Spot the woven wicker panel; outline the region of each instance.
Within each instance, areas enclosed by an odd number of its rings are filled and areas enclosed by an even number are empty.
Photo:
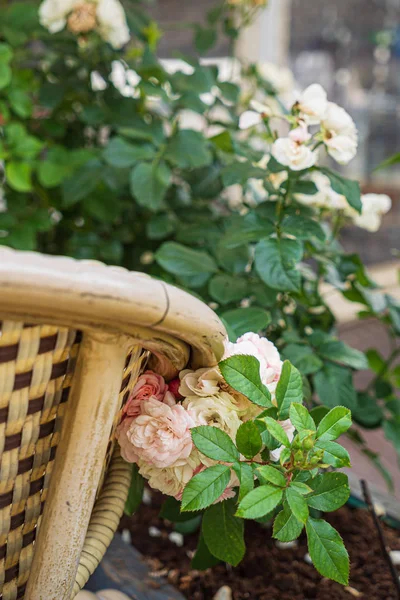
[[[75,359],[79,348],[80,335],[71,330],[44,325],[38,326],[17,322],[3,321],[0,325],[0,588],[2,600],[16,600],[23,597],[33,555],[33,547],[37,529],[44,506],[61,427],[61,423],[69,393]]]

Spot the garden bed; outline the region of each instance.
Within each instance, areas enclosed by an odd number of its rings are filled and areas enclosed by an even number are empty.
[[[303,535],[293,547],[278,547],[270,536],[271,532],[254,522],[248,522],[246,529],[246,539],[248,551],[244,560],[236,569],[222,564],[203,572],[191,570],[190,564],[197,542],[197,534],[185,535],[183,546],[179,547],[168,535],[175,530],[172,524],[158,517],[163,496],[152,494],[151,505],[142,505],[136,515],[131,519],[123,517],[122,527],[130,530],[134,546],[145,556],[153,574],[159,574],[179,589],[188,600],[211,600],[222,586],[231,587],[233,600],[309,600],[350,600],[355,597],[371,600],[393,600],[397,598],[390,572],[381,551],[377,534],[370,514],[365,509],[353,509],[347,506],[326,517],[341,534],[350,555],[351,563],[350,583],[347,588],[321,577],[305,559],[307,551],[306,540]],[[386,539],[390,550],[400,550],[400,532],[383,525]]]

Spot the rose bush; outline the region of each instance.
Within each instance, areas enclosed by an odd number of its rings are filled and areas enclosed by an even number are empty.
[[[161,386],[159,376],[146,371],[132,391],[126,406],[139,406],[139,412],[131,419],[124,410],[117,434],[123,457],[135,467],[131,493],[139,503],[143,489],[142,475],[151,487],[169,496],[161,512],[162,516],[174,522],[187,520],[186,526],[201,527],[199,545],[193,560],[193,567],[203,569],[215,564],[215,558],[237,566],[245,554],[244,519],[274,520],[273,536],[281,541],[286,542],[296,539],[305,527],[312,561],[320,573],[341,583],[348,583],[349,559],[339,535],[328,523],[310,514],[310,508],[328,512],[337,509],[347,501],[350,493],[346,474],[322,471],[327,468],[349,466],[350,460],[347,451],[334,441],[351,426],[350,411],[344,407],[336,407],[330,411],[322,407],[309,411],[303,404],[303,384],[300,372],[287,361],[282,364],[277,348],[269,341],[253,333],[246,333],[234,343],[227,341],[225,355],[219,365],[211,369],[186,370],[181,373],[179,390],[173,385],[176,395],[172,394],[170,386]],[[144,387],[151,393],[151,386],[158,396],[143,396]],[[272,379],[275,384],[273,395],[268,384]]]
[[[232,69],[220,68],[192,57],[171,64],[157,59],[157,45],[161,32],[139,1],[95,1],[47,0],[40,2],[14,2],[0,7],[0,159],[2,163],[0,202],[0,242],[16,248],[99,260],[146,272],[193,292],[214,308],[225,323],[232,342],[249,330],[264,334],[276,345],[283,359],[288,359],[302,372],[307,400],[311,404],[344,405],[352,410],[355,421],[365,427],[381,427],[400,453],[400,404],[395,391],[400,382],[395,360],[399,354],[400,310],[398,302],[378,290],[357,255],[345,253],[339,242],[341,228],[351,223],[375,231],[390,206],[390,198],[361,196],[359,185],[332,168],[335,163],[347,163],[357,151],[357,134],[352,118],[332,101],[318,84],[299,91],[289,71],[269,65],[232,65]],[[338,341],[335,318],[323,297],[324,282],[333,286],[348,300],[362,306],[361,317],[377,317],[387,328],[394,346],[388,359],[372,349],[365,355]],[[239,30],[253,16],[259,2],[221,2],[207,16],[207,24],[192,24],[198,56],[210,49],[220,35],[227,35],[233,46]],[[355,390],[353,372],[369,368],[374,371],[374,379],[367,389]],[[389,481],[377,454],[368,449],[359,431],[348,432]],[[206,397],[213,378],[200,380]],[[238,406],[243,400],[238,393],[232,396]],[[181,473],[169,480],[174,482],[187,476]],[[118,34],[111,27],[119,23]]]

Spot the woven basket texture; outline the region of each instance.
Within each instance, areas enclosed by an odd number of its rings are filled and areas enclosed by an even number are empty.
[[[0,600],[18,600],[24,597],[34,551],[34,544],[45,502],[64,415],[68,407],[68,399],[81,337],[80,332],[64,328],[3,320],[0,324]],[[112,441],[119,415],[117,414],[104,463],[102,481],[81,555],[72,598],[78,593],[97,566],[117,529],[129,488],[131,467],[122,461]],[[127,357],[120,394],[121,407],[126,400],[138,377],[144,356],[135,348]]]

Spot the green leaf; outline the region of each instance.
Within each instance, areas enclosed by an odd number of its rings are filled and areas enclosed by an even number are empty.
[[[312,490],[310,487],[303,482],[296,479],[291,482],[290,487],[295,490],[295,491],[301,495],[305,495],[309,494]],[[309,480],[310,476],[309,472],[304,472],[307,477],[307,481]]]
[[[234,500],[227,500],[216,504],[208,508],[204,514],[202,524],[202,534],[209,550],[212,554],[222,561],[237,567],[243,558],[245,553],[244,530],[244,522],[235,516],[236,506]]]
[[[31,116],[32,110],[33,105],[30,96],[25,90],[14,88],[9,91],[8,95],[10,104],[13,111],[21,118],[25,119]]]
[[[0,43],[0,63],[4,64],[8,64],[11,60],[13,56],[13,51],[11,47],[7,44],[3,43]]]
[[[307,502],[301,494],[293,487],[286,488],[285,496],[289,507],[296,519],[301,522],[305,524],[309,516],[309,512]]]
[[[8,86],[11,81],[12,75],[12,71],[9,65],[5,63],[0,63],[0,90]]]
[[[31,165],[27,163],[14,161],[6,162],[6,176],[8,184],[15,190],[19,192],[27,192],[31,191],[32,187],[32,183],[31,179],[32,175],[32,169]]]
[[[250,421],[242,423],[237,432],[236,439],[237,448],[241,454],[250,459],[257,455],[261,451],[262,445],[262,440],[258,429],[254,422]]]
[[[63,206],[67,208],[75,204],[89,195],[95,190],[98,185],[104,165],[99,160],[95,159],[89,161],[84,164],[67,179],[63,181]]]
[[[139,473],[139,469],[137,465],[133,463],[132,468],[132,477],[127,499],[126,502],[124,511],[128,516],[132,516],[140,506],[142,500],[144,487],[144,481],[143,477]]]
[[[172,174],[165,162],[162,161],[158,163],[141,163],[137,165],[132,169],[130,177],[130,187],[131,193],[136,199],[138,204],[151,210],[155,211],[160,208],[165,197],[167,191],[170,186]]]
[[[286,479],[283,473],[278,469],[269,465],[264,465],[257,468],[256,472],[261,475],[262,479],[275,485],[279,487],[286,487]]]
[[[254,473],[252,468],[249,464],[242,462],[234,464],[233,468],[240,481],[239,498],[239,503],[242,499],[242,498],[254,488]]]
[[[314,375],[314,382],[315,390],[318,395],[321,402],[330,408],[340,405],[344,405],[352,410],[357,407],[357,396],[353,384],[352,377],[352,373],[348,368],[333,364],[327,363],[321,371]]]
[[[264,407],[272,407],[270,391],[262,383],[260,377],[260,363],[254,356],[237,355],[226,359],[219,363],[220,370],[225,380],[231,387],[245,396],[253,403]]]
[[[160,511],[159,516],[160,518],[168,520],[174,523],[181,523],[189,521],[192,521],[194,517],[193,513],[181,513],[181,503],[173,497],[169,496],[164,502]]]
[[[376,167],[373,170],[373,172],[385,168],[389,166],[391,166],[400,162],[400,151],[382,162]]]
[[[329,408],[328,408],[324,406],[315,406],[310,412],[310,414],[313,419],[315,424],[318,426],[321,421],[329,412]]]
[[[175,231],[176,227],[176,220],[174,216],[170,214],[163,214],[159,215],[155,215],[147,222],[146,229],[147,236],[152,240],[158,240],[163,239],[171,235]]]
[[[212,555],[207,546],[205,542],[203,534],[200,534],[199,540],[195,555],[191,563],[191,568],[202,571],[211,568],[215,566],[221,561]]]
[[[329,341],[319,346],[318,353],[321,357],[350,367],[357,370],[368,369],[368,361],[364,353],[350,347],[342,341],[336,340],[338,341]]]
[[[296,268],[302,257],[303,253],[303,246],[299,241],[290,239],[277,239],[271,238],[260,241],[257,245],[255,252],[255,267],[257,272],[261,278],[269,287],[283,291],[299,291],[300,287],[301,277],[300,273]]]
[[[241,300],[245,297],[248,287],[247,281],[231,275],[221,274],[213,277],[209,283],[209,292],[212,298],[221,304],[229,304],[229,303]]]
[[[325,441],[332,441],[338,438],[342,434],[349,429],[352,423],[350,410],[342,406],[337,406],[330,411],[321,421],[317,429],[317,439]]]
[[[299,180],[294,183],[292,190],[293,189],[294,194],[314,195],[318,193],[318,189],[315,183],[311,181],[305,180]]]
[[[285,346],[282,354],[287,359],[304,375],[309,375],[317,372],[323,367],[324,363],[314,352],[314,351],[310,346],[292,343]]]
[[[290,407],[289,413],[291,422],[298,432],[301,440],[316,432],[316,426],[309,412],[306,407],[301,404],[297,403],[292,403]]]
[[[273,510],[281,501],[283,496],[283,490],[279,488],[269,485],[262,485],[248,493],[239,504],[236,516],[249,519],[254,519],[262,517]]]
[[[217,461],[230,462],[234,462],[239,459],[239,453],[231,439],[227,434],[218,428],[210,426],[199,426],[191,429],[191,433],[193,441],[198,450],[208,457]]]
[[[236,338],[249,331],[258,332],[266,328],[271,321],[271,316],[269,312],[263,309],[255,307],[245,307],[226,311],[221,315],[227,322],[234,331],[236,335]]]
[[[350,488],[348,484],[348,477],[344,473],[334,472],[330,472],[319,475],[308,483],[313,491],[307,498],[307,502],[311,507],[324,512],[330,512],[336,510],[345,504],[350,496]]]
[[[281,444],[286,447],[290,447],[290,442],[288,437],[283,427],[279,423],[279,422],[274,419],[270,417],[265,417],[257,419],[262,422],[266,425],[266,426],[269,433]]]
[[[228,485],[230,478],[230,467],[220,464],[208,468],[192,477],[184,489],[181,508],[182,512],[190,511],[194,511],[206,508],[220,497]]]
[[[309,518],[306,527],[309,553],[315,567],[320,574],[331,579],[343,585],[347,585],[349,576],[349,558],[341,537],[335,529],[325,521]]]
[[[326,237],[325,233],[320,224],[315,220],[299,215],[289,215],[284,218],[281,225],[282,231],[286,234],[292,235],[297,238],[303,240],[308,240],[312,238],[316,238],[321,241],[324,241]]]
[[[273,537],[282,542],[289,542],[297,539],[300,535],[304,524],[298,521],[285,502],[284,504],[283,510],[276,516],[273,527]]]
[[[192,249],[180,244],[173,242],[166,242],[160,247],[156,253],[156,259],[159,265],[172,274],[179,276],[195,276],[200,274],[204,274],[209,276],[213,273],[217,271],[217,266],[213,258],[207,252]]]
[[[298,370],[286,360],[283,365],[281,375],[276,390],[276,398],[279,411],[279,418],[283,420],[287,419],[289,415],[289,410],[290,406],[293,402],[298,403],[302,403],[303,399],[303,385],[302,378]]]
[[[318,440],[315,446],[316,449],[320,449],[324,450],[323,461],[326,464],[328,464],[336,468],[350,467],[351,465],[350,457],[348,451],[339,444],[335,442],[331,441]]]
[[[198,26],[196,29],[195,40],[195,45],[197,50],[200,54],[204,54],[206,52],[216,44],[217,38],[217,33],[215,29],[211,28]]]
[[[149,144],[145,145],[131,144],[120,137],[114,137],[108,144],[103,153],[104,158],[108,164],[116,168],[126,168],[132,166],[139,160],[151,160],[154,158],[155,148]]]
[[[382,408],[378,403],[377,399],[366,393],[360,392],[358,396],[357,408],[352,411],[353,419],[362,426],[368,428],[376,428],[380,426],[384,418],[384,412]]]
[[[171,139],[167,147],[165,154],[165,158],[178,167],[183,169],[188,168],[198,168],[210,164],[212,160],[212,155],[208,147],[208,142],[201,132],[188,129],[181,129]]]
[[[333,190],[338,193],[344,196],[351,207],[355,209],[357,212],[361,213],[362,208],[360,187],[359,182],[345,178],[328,168],[324,167],[320,167],[319,170],[326,175],[329,179]]]

